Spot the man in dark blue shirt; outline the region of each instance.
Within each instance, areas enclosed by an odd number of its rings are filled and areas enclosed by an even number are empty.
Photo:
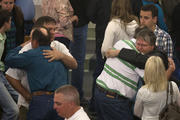
[[[42,27],[37,27],[33,29],[32,36],[32,40],[31,42],[33,49],[28,51],[21,54],[19,54],[19,50],[23,47],[21,46],[20,46],[9,52],[9,53],[6,58],[6,62],[10,67],[15,68],[23,69],[27,72],[29,85],[33,96],[31,101],[30,103],[29,110],[27,118],[27,120],[33,120],[40,119],[47,120],[49,119],[58,120],[60,119],[53,108],[53,94],[55,90],[56,89],[60,86],[67,84],[68,80],[67,75],[67,71],[63,63],[59,61],[48,62],[48,61],[43,55],[43,50],[50,50],[50,34],[48,30],[46,28]]]

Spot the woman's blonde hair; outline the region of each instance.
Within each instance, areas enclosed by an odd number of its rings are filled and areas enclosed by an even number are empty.
[[[152,91],[152,92],[156,92],[166,90],[168,81],[167,78],[165,67],[161,58],[157,56],[151,56],[147,61],[145,65],[145,72],[144,76],[145,86],[146,87]]]

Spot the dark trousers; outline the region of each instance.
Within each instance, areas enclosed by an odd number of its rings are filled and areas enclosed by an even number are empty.
[[[78,68],[77,69],[73,69],[72,71],[71,78],[71,84],[76,87],[80,95],[80,99],[83,98],[83,85],[84,69],[84,64],[85,58],[86,48],[87,32],[88,26],[87,24],[81,27],[77,27],[77,28],[75,27],[73,32],[74,34],[74,42],[71,42],[70,45],[70,49],[71,53],[76,60],[78,64]]]
[[[33,96],[29,106],[29,110],[27,114],[27,120],[64,120],[64,119],[58,116],[56,112],[53,108],[53,103],[54,105],[53,98],[55,96],[51,95],[42,95],[38,96]]]
[[[92,91],[92,95],[90,103],[90,107],[93,111],[97,108],[95,108],[96,105],[95,104],[94,95],[95,91],[96,81],[97,77],[101,74],[102,70],[103,70],[106,59],[103,59],[102,56],[101,52],[101,48],[97,48],[96,51],[96,66],[95,70],[93,74],[93,84]]]
[[[118,97],[113,98],[106,96],[106,94],[101,91],[96,87],[95,90],[95,99],[97,112],[98,118],[98,120],[133,120],[132,105],[132,101],[131,103],[130,99],[124,97],[118,98]]]

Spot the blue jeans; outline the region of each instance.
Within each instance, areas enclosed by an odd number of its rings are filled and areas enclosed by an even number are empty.
[[[84,97],[83,96],[83,84],[84,68],[84,64],[86,48],[87,33],[88,25],[84,25],[84,26],[76,28],[74,28],[74,42],[71,42],[70,45],[70,49],[71,53],[75,59],[76,59],[78,64],[78,68],[73,70],[72,71],[71,80],[71,84],[76,87],[80,95],[80,98]]]
[[[113,98],[107,97],[105,93],[101,92],[96,86],[95,91],[95,99],[98,118],[100,120],[133,120],[132,105],[131,101],[127,98]]]
[[[5,85],[3,81],[7,81],[3,73],[4,72],[0,72],[0,107],[2,108],[3,112],[2,119],[0,120],[17,120],[19,112],[18,106],[17,105],[11,96]]]
[[[12,97],[15,101],[16,103],[18,101],[18,97],[19,93],[13,88],[5,77],[2,79],[2,81],[3,83],[6,88]]]
[[[43,95],[39,96],[33,96],[29,106],[29,110],[27,114],[27,120],[64,120],[64,119],[58,116],[56,112],[53,108],[53,103],[54,105],[53,98],[55,96],[51,95]]]

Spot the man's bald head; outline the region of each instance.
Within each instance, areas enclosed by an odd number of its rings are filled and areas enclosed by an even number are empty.
[[[32,35],[32,42],[35,41],[38,43],[38,46],[49,46],[51,41],[50,40],[50,33],[47,28],[41,26],[33,28]],[[32,45],[33,47],[33,44]]]

